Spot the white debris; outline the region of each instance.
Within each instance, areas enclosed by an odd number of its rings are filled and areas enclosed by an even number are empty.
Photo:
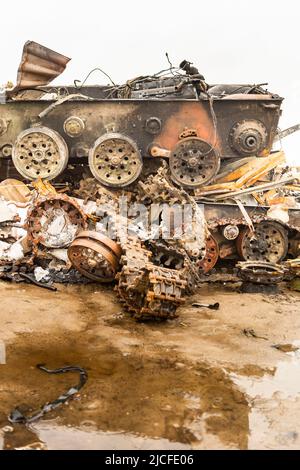
[[[49,248],[62,248],[69,245],[74,239],[78,230],[78,226],[71,223],[69,218],[67,214],[61,209],[54,209],[49,215],[49,217],[43,216],[40,222],[41,222],[43,238],[44,239],[43,244]]]
[[[49,275],[49,271],[44,269],[40,267],[36,267],[34,270],[34,274],[35,278],[38,282],[43,281],[49,281],[50,277]]]
[[[11,221],[12,221],[17,214],[17,212],[16,207],[7,203],[8,202],[0,198],[0,222]]]
[[[59,260],[65,262],[63,263],[68,263],[69,261],[67,249],[52,249],[54,250],[49,250],[49,253],[55,258]]]
[[[282,204],[277,204],[275,205],[270,207],[267,213],[268,218],[280,221],[284,223],[288,223],[289,221],[289,215],[288,208],[286,205]]]
[[[17,261],[23,258],[24,256],[24,251],[22,245],[20,241],[18,241],[12,244],[10,244],[6,242],[0,241],[0,259],[4,261]]]

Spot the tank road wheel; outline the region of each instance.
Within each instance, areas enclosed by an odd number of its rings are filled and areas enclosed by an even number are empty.
[[[90,231],[86,231],[79,233],[78,237],[73,241],[68,250],[68,256],[73,266],[82,274],[88,278],[100,282],[110,282],[114,279],[119,266],[119,261],[121,254],[121,249],[118,244],[99,233]]]
[[[287,232],[283,226],[276,222],[270,221],[265,221],[255,225],[255,232],[253,236],[248,228],[243,229],[237,239],[237,251],[242,258],[247,261],[261,261],[274,263],[278,263],[286,256],[288,248],[288,237]]]
[[[134,182],[139,176],[141,172],[143,163],[141,155],[135,142],[123,134],[114,134],[107,134],[97,139],[94,145],[90,150],[89,155],[89,163],[90,169],[93,175],[101,184],[105,186],[118,188],[125,187]]]
[[[204,259],[199,262],[198,266],[201,272],[205,274],[212,270],[216,264],[218,260],[219,254],[219,247],[217,241],[210,233],[206,241],[206,253]]]
[[[39,178],[51,180],[57,177],[66,167],[68,160],[68,148],[63,138],[55,131],[46,127],[36,127],[24,131],[20,133],[13,147],[12,154],[13,163],[18,172],[25,178],[29,180],[34,180]]]
[[[169,162],[172,180],[176,183],[189,188],[196,188],[207,183],[212,180],[219,170],[220,164],[220,158],[209,143],[201,139],[194,137],[190,137],[178,142],[170,156]]]

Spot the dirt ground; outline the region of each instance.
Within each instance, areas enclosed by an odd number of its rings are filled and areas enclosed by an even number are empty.
[[[6,364],[0,365],[0,448],[9,449],[26,447],[56,449],[300,449],[300,349],[300,294],[283,288],[278,295],[238,293],[236,286],[216,284],[205,285],[179,309],[177,319],[163,323],[137,323],[124,313],[112,289],[101,285],[59,286],[57,293],[33,286],[1,282],[0,339],[6,351]],[[29,427],[20,424],[12,426],[6,418],[16,405],[23,405],[25,409],[36,410],[48,401],[52,401],[78,381],[77,374],[48,375],[34,367],[39,363],[44,363],[51,368],[74,364],[86,368],[89,378],[79,396]],[[220,303],[220,309],[216,311],[192,306],[194,301]],[[279,344],[287,345],[283,351],[272,347]]]

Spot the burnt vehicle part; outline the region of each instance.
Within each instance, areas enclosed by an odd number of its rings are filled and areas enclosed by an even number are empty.
[[[296,209],[289,209],[288,213],[289,217],[288,223],[271,219],[268,215],[269,207],[261,206],[243,206],[248,216],[246,218],[237,204],[221,203],[210,203],[203,203],[204,214],[207,222],[210,235],[207,239],[206,252],[206,256],[200,268],[204,274],[212,271],[218,260],[236,260],[238,259],[250,262],[261,262],[278,264],[287,258],[300,256],[300,211]],[[249,227],[249,218],[253,227]]]
[[[238,273],[239,277],[245,282],[249,283],[270,285],[280,283],[284,278],[285,271],[282,266],[275,263],[263,262],[251,262],[241,262],[237,263]]]
[[[75,240],[70,244],[68,251],[68,256],[73,266],[83,275],[92,280],[100,282],[109,282],[113,281],[119,268],[119,262],[122,251],[119,245],[102,234],[92,231],[84,231],[79,233]]]
[[[159,320],[168,319],[176,317],[176,308],[184,302],[184,296],[187,286],[187,278],[184,269],[177,270],[158,266],[152,263],[152,254],[143,244],[138,238],[129,238],[126,242],[122,244],[123,254],[121,258],[122,270],[116,275],[117,283],[116,290],[120,299],[125,309],[129,311],[136,320]]]
[[[140,175],[142,168],[142,158],[136,143],[131,139],[124,135],[116,133],[111,133],[98,138],[89,154],[89,166],[93,175],[99,182],[105,186],[113,187],[122,187],[127,186],[135,181]]]
[[[245,260],[262,261],[277,263],[284,259],[288,250],[288,236],[287,231],[280,223],[268,220],[259,223],[254,226],[255,230],[253,234],[249,228],[244,228],[240,233],[237,240],[237,251],[241,258]]]
[[[26,225],[29,239],[36,248],[40,245],[47,248],[60,248],[69,246],[79,232],[85,229],[87,225],[86,216],[80,207],[73,198],[71,198],[64,194],[52,193],[37,198],[28,212],[27,216]]]
[[[51,53],[41,45],[32,44],[26,48],[30,51],[19,70],[34,70],[34,76],[20,81],[15,89],[6,93],[6,101],[1,108],[0,157],[0,171],[5,177],[16,176],[16,169],[28,182],[40,176],[60,182],[77,180],[88,167],[102,185],[120,188],[130,185],[140,176],[144,161],[157,158],[169,159],[172,179],[183,187],[196,188],[214,179],[223,160],[240,158],[252,155],[264,157],[270,153],[279,120],[282,98],[267,92],[258,86],[229,86],[230,93],[216,93],[217,87],[201,87],[201,80],[193,75],[178,75],[166,77],[141,77],[128,81],[124,86],[68,86],[62,87],[36,86],[47,83],[63,70],[69,58]],[[39,59],[41,68],[39,77]]]
[[[206,274],[212,270],[216,264],[218,260],[219,256],[219,246],[217,241],[212,234],[209,234],[209,235],[206,240],[206,253],[204,259],[199,262],[198,265],[199,270],[205,274]]]
[[[65,69],[67,64],[71,59],[33,41],[27,41],[24,46],[21,61],[18,70],[16,86],[8,92],[9,95],[16,96],[23,90],[33,89],[40,86],[44,86],[48,84],[62,73]],[[34,92],[36,96],[44,92],[38,90]]]
[[[35,128],[25,130],[19,134],[12,151],[12,156],[13,162],[18,172],[27,180],[35,180],[39,178],[51,180],[57,176],[66,168],[68,161],[68,149],[66,144],[62,137],[57,132],[45,127],[33,127]]]

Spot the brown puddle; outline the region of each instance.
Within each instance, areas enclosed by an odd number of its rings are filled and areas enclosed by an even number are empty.
[[[214,300],[220,301],[221,309],[217,313],[186,307],[180,319],[162,324],[138,324],[122,313],[120,306],[109,288],[90,285],[73,288],[61,288],[59,295],[28,287],[16,290],[14,286],[4,285],[5,297],[0,323],[6,343],[6,364],[0,366],[0,448],[85,449],[209,449],[292,448],[299,447],[300,359],[299,351],[285,353],[270,347],[282,340],[279,335],[267,341],[245,337],[240,333],[244,327],[253,326],[253,315],[247,306],[247,295],[239,297],[233,292],[214,293]],[[52,400],[78,382],[77,374],[47,375],[34,367],[39,363],[46,363],[50,369],[67,365],[79,365],[87,370],[89,377],[78,398],[59,408],[28,428],[23,425],[9,425],[7,418],[11,410],[20,404],[35,411],[47,402]],[[259,316],[265,307],[268,325],[274,308],[262,300]],[[266,329],[264,317],[262,322],[254,324],[256,330],[263,333]],[[211,300],[211,289],[201,291],[201,298]],[[233,308],[239,298],[242,314]],[[14,304],[6,302],[7,295],[14,295]],[[256,304],[261,297],[255,296]]]
[[[125,355],[97,337],[83,338],[75,335],[52,339],[41,336],[23,335],[7,349],[7,365],[1,368],[1,380],[5,387],[1,386],[0,427],[7,426],[7,414],[17,405],[26,404],[26,408],[36,409],[45,403],[51,401],[77,381],[77,377],[71,374],[64,376],[49,376],[34,368],[34,364],[46,362],[48,367],[53,368],[64,365],[79,364],[87,370],[89,378],[78,400],[74,400],[57,411],[52,413],[31,428],[49,448],[74,448],[78,445],[110,448],[141,448],[145,447],[180,448],[196,447],[202,443],[205,434],[215,436],[226,446],[246,449],[248,425],[248,404],[243,395],[224,371],[203,364],[189,365],[179,362],[170,354],[168,358],[144,358],[138,354]],[[4,448],[13,448],[28,444],[26,437],[22,443],[22,432],[28,437],[29,430],[24,431],[24,425],[15,425],[15,432],[5,434]],[[56,423],[47,420],[59,417]]]
[[[249,423],[249,430],[248,449],[299,449],[300,443],[300,351],[296,349],[300,346],[300,341],[295,341],[293,345],[297,352],[293,352],[285,353],[290,357],[290,361],[279,361],[272,373],[268,373],[259,378],[242,376],[231,374],[232,379],[247,396],[250,404]]]

